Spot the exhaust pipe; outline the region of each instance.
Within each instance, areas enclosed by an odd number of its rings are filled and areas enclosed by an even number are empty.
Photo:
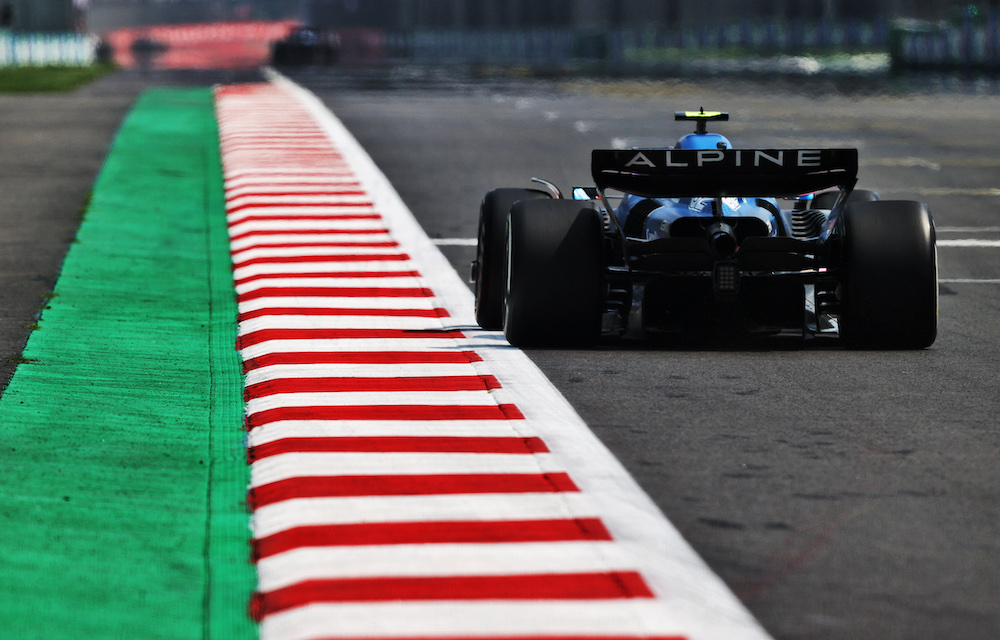
[[[716,222],[707,228],[706,233],[706,239],[711,250],[717,259],[724,260],[732,259],[736,254],[738,247],[738,243],[732,228],[728,224],[721,222]]]

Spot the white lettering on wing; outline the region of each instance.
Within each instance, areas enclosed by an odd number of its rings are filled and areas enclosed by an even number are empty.
[[[630,167],[639,165],[646,166],[651,168],[655,168],[655,164],[651,161],[649,159],[646,155],[639,151],[629,162],[625,164],[625,167]]]
[[[671,154],[671,151],[667,150],[666,153],[666,167],[686,167],[690,165],[685,162],[673,162]]]
[[[800,150],[798,153],[798,166],[803,167],[812,167],[821,166],[821,151],[817,150]]]
[[[777,151],[777,156],[772,156],[761,150],[756,150],[754,157],[754,166],[757,167],[761,166],[761,159],[766,160],[779,167],[784,165],[784,151]]]
[[[722,162],[726,156],[721,150],[701,150],[697,152],[697,167],[704,167],[706,163]]]

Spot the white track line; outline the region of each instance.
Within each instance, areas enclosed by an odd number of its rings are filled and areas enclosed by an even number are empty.
[[[418,576],[542,574],[564,571],[577,573],[605,571],[624,571],[637,569],[634,558],[626,554],[612,542],[555,543],[398,545],[384,546],[329,547],[304,553],[296,549],[258,562],[261,590],[271,590],[306,580],[341,577],[354,578],[385,576]],[[336,573],[332,574],[327,567],[337,567]]]
[[[564,470],[550,454],[518,455],[489,454],[417,453],[298,453],[271,456],[253,464],[254,484],[263,484],[296,477],[355,476],[394,474],[421,475],[436,473],[459,474],[490,473],[513,473],[522,474],[556,472]]]
[[[685,601],[677,601],[669,614],[658,601],[597,601],[590,602],[556,602],[552,603],[516,601],[490,602],[433,602],[357,603],[333,605],[318,605],[277,614],[261,623],[261,635],[279,640],[308,640],[321,637],[330,619],[337,620],[338,636],[352,638],[373,637],[371,620],[378,620],[377,637],[386,638],[454,637],[458,638],[523,637],[635,637],[650,638],[652,629],[665,629],[671,636],[697,638],[689,631],[701,624],[702,611],[685,607]],[[726,640],[743,636],[721,635],[703,636]]]
[[[424,521],[452,521],[533,520],[551,518],[581,518],[596,517],[598,513],[591,501],[581,494],[484,494],[471,501],[465,495],[348,497],[313,498],[284,501],[257,509],[252,517],[254,530],[259,539],[294,528],[312,526],[358,524],[375,521],[385,523],[402,523]]]
[[[401,420],[397,421],[389,420],[357,422],[344,421],[336,422],[313,420],[288,420],[254,428],[248,434],[248,445],[255,446],[289,438],[330,438],[363,436],[370,437],[410,437],[423,436],[446,437],[508,437],[512,435],[527,437],[536,434],[522,421],[490,421],[462,420],[436,421],[431,425]]]
[[[1000,240],[968,239],[954,239],[952,240],[937,240],[937,247],[1000,247]]]
[[[478,238],[435,238],[431,240],[435,246],[457,246],[476,247],[478,244]]]
[[[983,226],[979,227],[963,226],[936,226],[936,232],[941,233],[1000,233],[1000,226]]]

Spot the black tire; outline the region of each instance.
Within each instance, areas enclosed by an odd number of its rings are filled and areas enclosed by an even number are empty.
[[[568,200],[521,200],[513,206],[508,217],[504,309],[504,333],[509,343],[521,347],[588,346],[599,340],[603,302],[603,222],[593,203]]]
[[[513,188],[500,188],[488,192],[481,203],[479,220],[477,254],[475,272],[476,320],[484,330],[499,330],[503,328],[503,303],[506,241],[505,234],[508,213],[515,202],[519,201],[552,197],[548,193],[536,190]]]
[[[843,216],[843,264],[845,275],[840,323],[841,335],[850,345],[865,348],[920,349],[928,347],[936,340],[938,312],[938,275],[935,231],[932,216],[925,204],[911,201],[857,202],[846,207]]]
[[[287,47],[284,43],[276,42],[272,46],[272,64],[276,66],[283,66],[287,64]]]
[[[832,209],[836,201],[840,194],[840,190],[830,190],[815,195],[809,208],[814,209]],[[879,201],[881,198],[876,192],[868,190],[858,189],[854,189],[848,197],[847,204],[851,204],[857,202],[866,202]]]

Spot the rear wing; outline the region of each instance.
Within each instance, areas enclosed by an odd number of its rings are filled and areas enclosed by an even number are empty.
[[[593,150],[592,155],[592,176],[600,191],[612,189],[645,197],[797,196],[834,187],[850,190],[856,184],[858,165],[857,149],[727,149],[723,150],[633,149],[629,150]]]

